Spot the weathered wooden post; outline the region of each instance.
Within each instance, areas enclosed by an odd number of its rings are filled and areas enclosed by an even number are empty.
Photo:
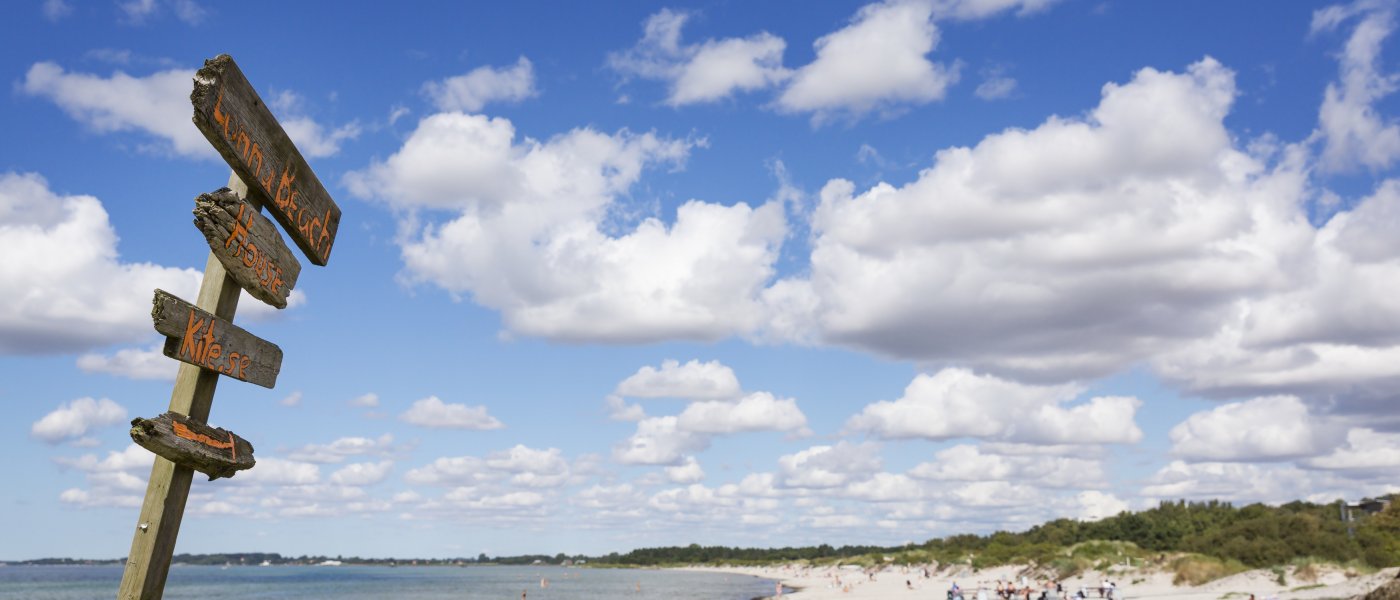
[[[220,374],[272,389],[281,367],[282,349],[232,324],[241,290],[277,308],[283,308],[302,268],[270,221],[259,213],[265,206],[312,263],[326,265],[340,221],[341,211],[229,55],[211,58],[196,75],[192,97],[194,123],[232,168],[228,186],[196,198],[195,222],[211,248],[199,293],[194,305],[156,289],[152,315],[156,331],[168,336],[163,353],[181,362],[167,412],[155,418],[133,420],[132,440],[157,454],[118,594],[118,600],[161,599],[194,472],[198,470],[215,480],[254,466],[253,445],[233,433],[206,425]]]

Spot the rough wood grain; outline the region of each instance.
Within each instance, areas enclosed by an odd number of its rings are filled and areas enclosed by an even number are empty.
[[[134,442],[152,452],[178,465],[191,468],[207,475],[211,481],[223,477],[231,477],[238,471],[251,468],[256,464],[251,443],[227,430],[212,427],[174,412],[167,412],[153,419],[137,418],[132,421],[130,435]]]
[[[119,600],[161,600],[194,472],[191,468],[176,465],[167,459],[157,457],[154,462],[117,596]],[[169,411],[185,415],[202,422],[207,422],[219,377],[218,373],[182,363],[178,370],[169,405]],[[240,295],[240,287],[227,275],[221,263],[209,253],[196,305],[229,322],[234,318]],[[246,188],[235,172],[229,179],[229,187],[240,195],[246,195]]]
[[[225,320],[216,317],[162,290],[156,289],[153,301],[152,316],[156,331],[167,336],[163,354],[172,358],[267,388],[273,388],[280,370],[283,353],[277,345],[257,337]]]
[[[196,73],[191,99],[194,109],[193,122],[247,185],[251,196],[268,209],[312,263],[323,266],[327,263],[338,228],[341,211],[231,57],[221,55],[205,61],[205,66]]]
[[[300,263],[287,247],[276,228],[253,204],[240,198],[228,188],[222,188],[213,192],[199,195],[195,200],[194,223],[204,235],[214,255],[218,257],[230,276],[253,296],[279,309],[286,307],[289,294],[295,285],[301,269]]]

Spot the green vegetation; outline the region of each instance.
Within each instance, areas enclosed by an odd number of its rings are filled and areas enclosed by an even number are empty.
[[[1195,586],[1224,577],[1248,570],[1248,568],[1236,560],[1220,558],[1196,554],[1186,554],[1172,561],[1170,565],[1171,569],[1174,573],[1173,583],[1179,585],[1188,585]]]
[[[1153,564],[1173,570],[1179,582],[1203,582],[1249,569],[1320,562],[1378,568],[1400,564],[1400,504],[1392,503],[1388,510],[1373,516],[1359,515],[1355,523],[1343,523],[1337,505],[1294,502],[1276,507],[1259,504],[1238,507],[1226,502],[1164,502],[1152,509],[1124,513],[1092,523],[1061,518],[1018,533],[998,532],[987,535],[957,535],[902,547],[827,546],[769,549],[690,546],[642,549],[590,559],[592,563],[647,566],[686,564],[762,564],[783,562],[834,563],[871,565],[888,559],[898,564],[966,564],[978,568],[1023,562],[1067,577],[1090,568],[1102,570],[1116,564]]]

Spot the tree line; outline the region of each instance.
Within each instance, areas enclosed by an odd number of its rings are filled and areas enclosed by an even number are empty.
[[[1194,553],[1256,568],[1280,565],[1303,559],[1340,563],[1355,562],[1378,568],[1400,564],[1400,503],[1392,502],[1388,509],[1376,515],[1355,515],[1356,520],[1345,523],[1338,503],[1320,504],[1298,501],[1275,507],[1259,503],[1240,507],[1223,501],[1165,501],[1148,510],[1129,512],[1092,522],[1060,518],[1020,532],[1000,531],[985,535],[962,534],[928,540],[922,544],[892,547],[827,545],[765,549],[692,545],[638,549],[589,559],[602,564],[650,566],[715,563],[750,564],[841,559],[879,556],[910,563],[969,563],[979,568],[1016,563],[1052,566],[1072,558],[1084,560],[1127,560],[1171,553]],[[1127,542],[1137,550],[1113,544],[1096,550],[1093,541]]]

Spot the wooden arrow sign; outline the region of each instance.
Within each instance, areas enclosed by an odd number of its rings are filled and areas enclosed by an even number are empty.
[[[164,291],[157,289],[154,296],[152,316],[156,330],[168,337],[163,350],[166,356],[232,377],[268,388],[274,388],[283,355],[280,347],[257,337],[238,327]]]
[[[130,435],[135,443],[176,464],[187,467],[208,475],[210,480],[233,476],[238,471],[251,468],[256,464],[251,443],[227,430],[211,427],[174,412],[167,412],[153,419],[138,418],[133,420]]]
[[[301,265],[285,244],[275,226],[253,206],[228,188],[222,188],[214,192],[200,195],[195,200],[195,224],[205,236],[212,251],[235,281],[253,296],[279,309],[287,307],[287,299],[299,276]]]
[[[312,263],[323,266],[327,263],[340,221],[341,211],[231,57],[226,54],[205,61],[204,67],[197,72],[191,99],[194,108],[193,121],[233,170],[248,186],[250,193],[258,203],[266,207]]]

